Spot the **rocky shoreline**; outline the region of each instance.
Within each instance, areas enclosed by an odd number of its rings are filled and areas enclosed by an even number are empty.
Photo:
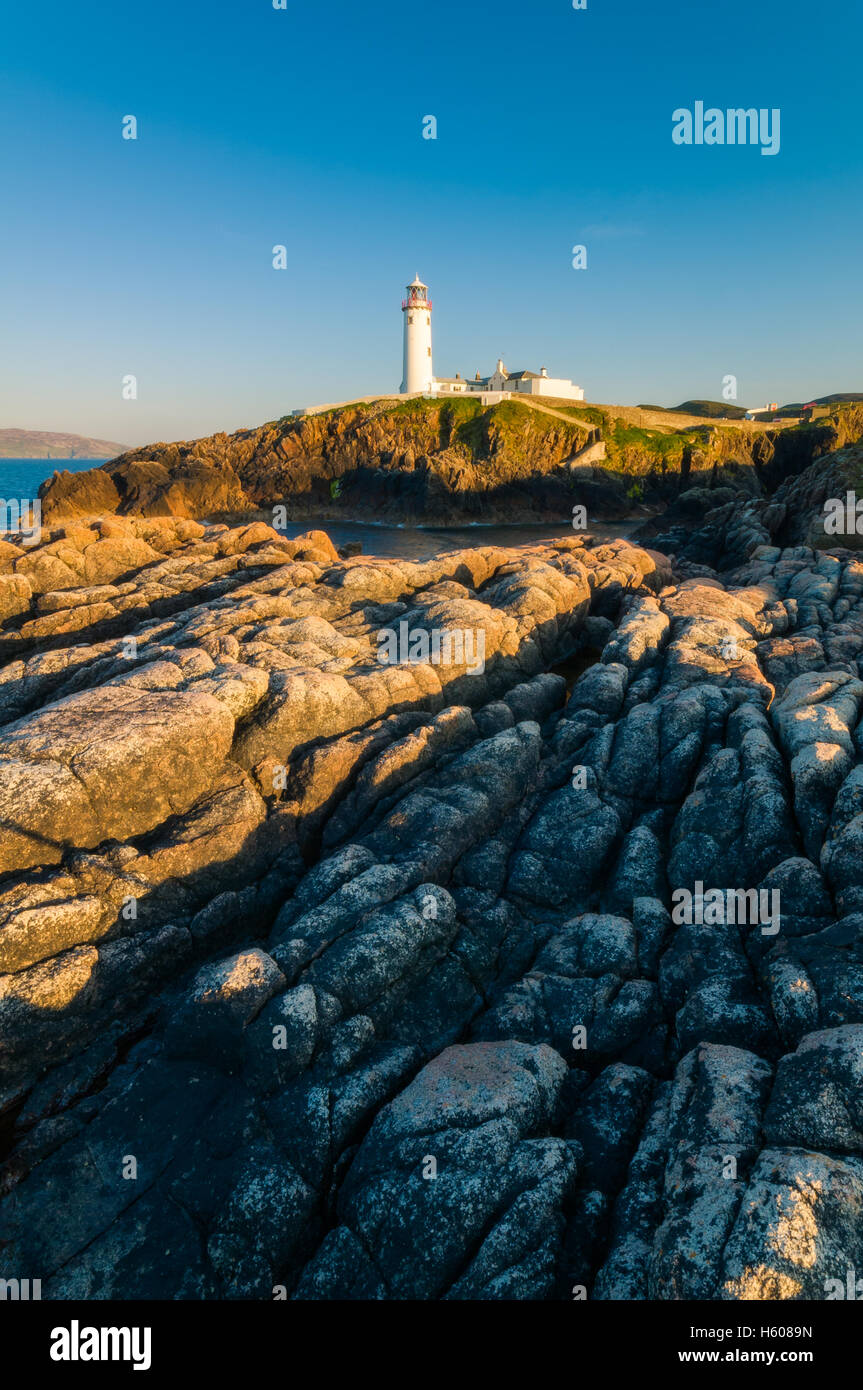
[[[734,498],[653,548],[576,536],[513,550],[482,545],[419,562],[340,557],[321,531],[290,542],[262,522],[236,526],[130,514],[50,521],[39,546],[0,545],[0,1132],[5,1160],[0,1207],[0,1276],[42,1280],[43,1298],[444,1299],[825,1299],[827,1283],[863,1266],[863,560],[790,534],[857,456],[793,480],[784,499]],[[483,661],[380,660],[379,632],[482,634]],[[763,893],[778,909],[769,919],[706,921],[703,893]],[[681,893],[697,903],[688,921],[673,915]]]

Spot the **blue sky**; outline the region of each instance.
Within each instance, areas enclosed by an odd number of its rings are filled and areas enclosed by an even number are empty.
[[[496,361],[574,378],[594,401],[667,403],[721,395],[723,376],[736,375],[742,405],[863,388],[861,233],[863,222],[863,125],[857,108],[863,12],[858,0],[726,0],[721,4],[595,0],[576,12],[570,0],[329,2],[256,0],[137,0],[122,4],[45,0],[7,12],[0,62],[0,316],[0,426],[73,431],[129,443],[189,437],[261,423],[302,405],[398,388],[401,375],[401,295],[417,270],[434,297],[435,370],[441,374],[488,372]],[[781,110],[781,151],[772,159],[749,147],[678,147],[671,141],[672,111],[696,102]],[[571,246],[588,246],[588,270],[572,270]],[[120,138],[126,114],[138,117],[138,141]],[[138,400],[121,399],[124,375],[138,377]],[[272,269],[273,245],[287,246],[288,270]],[[421,138],[425,115],[438,118],[437,141]]]

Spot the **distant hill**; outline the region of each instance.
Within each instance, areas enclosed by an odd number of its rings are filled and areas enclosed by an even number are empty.
[[[810,398],[804,402],[792,403],[781,407],[780,413],[800,412],[804,405],[814,402],[818,406],[826,406],[847,403],[858,403],[863,401],[863,393],[848,392],[828,395],[815,398]]]
[[[745,417],[746,412],[744,408],[734,405],[729,402],[719,402],[708,400],[689,400],[674,408],[675,413],[689,414],[709,418],[741,419]]]
[[[689,400],[675,407],[665,407],[653,405],[641,405],[638,409],[685,414],[707,418],[740,420],[744,418],[746,413],[744,408],[725,402],[706,400]],[[781,406],[772,415],[762,414],[762,420],[775,419],[800,415],[804,405],[812,401],[819,406],[827,406],[846,403],[858,403],[863,401],[863,393],[845,392],[809,399],[805,402],[792,403]]]
[[[705,418],[739,420],[744,418],[746,413],[744,409],[727,402],[719,402],[707,400],[689,400],[675,407],[666,407],[646,404],[639,406],[639,409],[650,411],[664,411],[665,413],[680,414]]]
[[[125,452],[129,446],[119,443],[85,437],[73,434],[7,428],[0,430],[0,458],[99,459],[109,459]]]

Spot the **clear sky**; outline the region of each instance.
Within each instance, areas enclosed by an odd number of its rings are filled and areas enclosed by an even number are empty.
[[[419,271],[434,298],[435,372],[487,373],[501,354],[508,365],[574,378],[596,402],[674,404],[691,397],[720,398],[724,376],[735,374],[744,406],[863,388],[863,123],[860,94],[861,0],[588,0],[584,11],[567,0],[369,0],[287,0],[283,11],[270,0],[40,0],[7,8],[0,51],[0,426],[72,431],[127,443],[184,438],[261,423],[302,405],[399,388],[403,286]],[[781,149],[773,158],[752,147],[674,145],[671,113],[700,101],[713,106],[781,109]],[[573,245],[588,246],[587,270],[572,269]],[[122,117],[137,117],[138,140],[122,140]],[[138,400],[122,400],[122,379],[137,376]],[[287,247],[287,270],[273,270],[272,247]],[[422,139],[426,115],[438,119],[437,140]]]

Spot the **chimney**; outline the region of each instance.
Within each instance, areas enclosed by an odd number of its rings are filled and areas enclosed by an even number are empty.
[[[547,377],[548,373],[547,372],[547,368],[542,365],[540,375],[543,377]]]

